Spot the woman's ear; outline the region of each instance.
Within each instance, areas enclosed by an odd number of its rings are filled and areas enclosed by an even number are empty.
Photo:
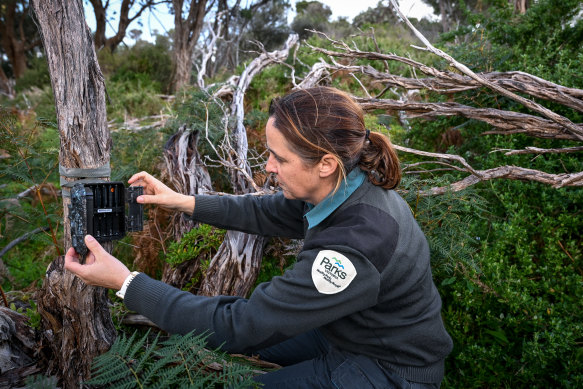
[[[325,154],[320,161],[319,166],[319,177],[324,178],[329,177],[335,173],[338,168],[338,162],[336,158],[331,154]]]

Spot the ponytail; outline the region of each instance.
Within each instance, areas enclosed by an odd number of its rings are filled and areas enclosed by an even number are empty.
[[[388,138],[382,134],[367,131],[367,135],[361,153],[360,159],[358,165],[361,169],[366,172],[371,183],[377,186],[380,186],[386,189],[393,189],[397,187],[401,179],[401,171],[400,166],[396,152]]]

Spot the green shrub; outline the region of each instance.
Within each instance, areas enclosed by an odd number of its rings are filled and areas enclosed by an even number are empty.
[[[186,261],[197,259],[200,261],[205,261],[209,262],[224,239],[226,231],[204,224],[202,224],[185,233],[179,242],[172,242],[169,246],[165,261],[171,265],[177,265]]]
[[[148,75],[136,73],[131,78],[127,78],[118,80],[112,79],[106,83],[108,97],[107,112],[108,118],[117,120],[122,122],[128,119],[155,115],[159,115],[168,108],[165,102],[159,96],[159,86],[150,79]]]
[[[172,72],[170,43],[168,38],[162,35],[158,35],[154,44],[144,41],[138,41],[134,46],[128,47],[120,47],[113,53],[107,50],[101,50],[98,54],[98,58],[102,71],[106,77],[115,82],[127,81],[131,81],[137,77],[148,79],[155,87],[156,93],[169,93],[170,81]]]
[[[47,62],[44,57],[35,57],[37,56],[29,58],[29,67],[25,73],[19,78],[16,81],[15,88],[16,92],[20,92],[28,90],[34,87],[35,88],[43,89],[43,88],[51,85],[50,76]]]
[[[446,362],[446,375],[443,388],[511,387],[518,388],[580,387],[583,383],[583,315],[579,307],[583,298],[583,238],[581,233],[583,194],[580,189],[570,188],[556,189],[539,183],[498,180],[479,184],[475,188],[488,203],[488,218],[471,218],[466,233],[476,238],[478,246],[473,256],[474,267],[457,265],[449,278],[438,280],[444,305],[443,314],[447,328],[454,340],[454,350]],[[505,3],[486,14],[478,15],[475,29],[462,29],[453,35],[467,34],[465,44],[446,48],[455,58],[477,71],[498,71],[521,70],[563,85],[582,88],[582,79],[578,75],[581,64],[581,51],[570,43],[582,33],[583,24],[580,20],[572,24],[568,22],[576,10],[577,1],[562,2],[545,0],[533,4],[524,16],[513,15]],[[495,149],[520,149],[530,146],[549,148],[574,146],[574,142],[532,138],[522,135],[480,136],[490,127],[476,121],[459,118],[440,118],[431,122],[413,121],[409,141],[413,147],[429,150],[437,148],[439,137],[448,128],[458,128],[464,140],[463,144],[448,151],[463,156],[478,170],[507,165],[516,165],[556,174],[581,171],[581,156],[576,154],[522,155],[506,156],[502,153],[485,153]],[[531,113],[513,101],[480,90],[457,95],[456,101],[467,105],[498,108]],[[583,121],[582,113],[545,101],[539,102],[576,122]],[[459,179],[464,175],[456,174],[451,179]],[[444,100],[437,96],[430,96],[436,100]]]
[[[14,240],[37,229],[52,226],[58,246],[60,241],[60,236],[57,228],[62,218],[62,210],[57,199],[49,196],[41,203],[35,195],[17,200],[17,195],[31,187],[45,183],[55,184],[57,180],[58,146],[57,130],[50,125],[26,118],[20,120],[10,111],[0,108],[0,138],[6,158],[0,159],[0,247],[4,247]],[[3,280],[3,288],[7,290],[27,287],[41,278],[49,261],[57,255],[55,245],[49,231],[31,235],[26,242],[15,246],[2,257],[14,281]],[[58,248],[62,254],[62,247]]]
[[[572,189],[554,189],[534,183],[508,182],[493,182],[490,209],[496,218],[489,221],[476,220],[469,231],[480,238],[480,254],[476,257],[477,269],[457,269],[458,282],[442,284],[440,289],[444,300],[444,316],[455,343],[454,353],[448,360],[447,387],[579,387],[583,382],[583,360],[580,342],[583,337],[583,315],[578,307],[583,298],[582,278],[583,244],[580,228],[583,223],[580,205],[583,201],[583,192]]]
[[[111,162],[112,173],[111,178],[112,181],[122,181],[126,182],[132,175],[140,171],[147,171],[153,174],[157,170],[157,165],[162,159],[164,143],[166,140],[166,134],[157,128],[135,131],[123,129],[117,130],[111,132],[112,139]]]

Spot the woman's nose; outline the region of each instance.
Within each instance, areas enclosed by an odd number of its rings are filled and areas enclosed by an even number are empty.
[[[274,161],[274,157],[270,155],[268,159],[266,164],[265,169],[267,173],[277,173]]]

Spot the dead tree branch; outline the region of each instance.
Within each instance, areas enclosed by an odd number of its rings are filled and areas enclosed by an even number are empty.
[[[456,155],[426,152],[397,145],[393,146],[400,151],[422,156],[435,158],[439,161],[431,161],[435,163],[448,166],[459,171],[465,171],[471,173],[469,176],[461,180],[445,186],[432,188],[429,190],[421,193],[421,195],[437,195],[446,193],[448,191],[459,191],[464,189],[481,181],[486,181],[501,178],[526,181],[534,181],[549,185],[555,188],[559,188],[569,186],[583,186],[583,172],[568,174],[552,174],[531,169],[514,166],[505,166],[484,170],[475,170],[461,157]],[[464,168],[458,168],[450,164],[443,163],[439,160],[445,160],[459,162]],[[408,165],[402,170],[407,171]],[[417,164],[413,164],[412,166],[417,166]]]
[[[500,150],[495,150],[492,152],[501,151],[506,151],[504,155],[510,156],[508,155],[529,154],[545,154],[566,153],[583,152],[583,145],[578,147],[559,148],[549,149],[544,149],[533,147],[527,147],[522,150],[505,150],[499,149]]]
[[[384,110],[401,118],[417,118],[429,119],[441,116],[458,116],[486,123],[493,127],[481,135],[503,134],[508,135],[520,133],[531,137],[579,142],[583,140],[583,124],[577,124],[521,95],[555,102],[583,113],[583,90],[568,88],[520,71],[504,72],[475,73],[447,54],[433,47],[411,24],[399,10],[395,2],[391,0],[395,10],[427,48],[419,48],[431,52],[446,60],[456,71],[443,71],[411,59],[392,54],[360,50],[356,45],[350,46],[344,42],[332,39],[323,33],[314,30],[332,44],[332,50],[309,45],[313,50],[329,57],[329,62],[321,61],[314,66],[305,79],[308,86],[318,82],[324,77],[331,77],[339,72],[353,76],[364,91],[365,97],[354,97],[366,112]],[[503,166],[486,170],[476,170],[461,157],[448,154],[429,153],[400,146],[395,147],[401,151],[427,157],[432,159],[403,167],[406,174],[429,172],[413,168],[431,164],[438,167],[428,171],[453,171],[468,172],[469,176],[446,187],[432,189],[424,194],[440,194],[447,190],[461,190],[478,182],[499,178],[540,182],[554,187],[581,186],[581,172],[555,174],[514,166]],[[412,101],[400,94],[398,90],[416,91],[423,90],[448,95],[486,87],[496,93],[518,102],[541,116],[492,108],[477,108],[454,102]],[[399,62],[423,74],[424,78],[402,76],[380,71],[369,65],[356,65],[352,62],[359,59],[383,61],[387,70],[386,61]],[[571,153],[583,151],[583,146],[544,149],[532,147],[521,150],[494,150],[506,151],[506,155]],[[382,86],[382,91],[372,98],[367,88],[376,84]],[[390,91],[401,99],[379,98]],[[335,58],[345,58],[343,63],[336,62]],[[358,74],[366,76],[367,80],[360,78]]]
[[[228,114],[236,121],[229,135],[229,116],[224,116],[225,134],[221,152],[217,153],[229,169],[234,193],[239,194],[251,193],[260,190],[254,181],[248,157],[248,147],[246,131],[243,121],[244,113],[244,107],[243,103],[244,95],[254,76],[271,64],[282,63],[289,56],[289,50],[297,44],[298,36],[294,34],[289,37],[282,50],[274,51],[270,53],[263,52],[248,65],[239,78],[235,89]],[[199,294],[204,295],[216,295],[221,294],[245,296],[249,291],[259,272],[263,249],[266,241],[265,237],[234,231],[227,231],[225,239],[212,259],[207,270],[206,275],[201,284]]]
[[[566,131],[564,127],[550,120],[527,114],[490,108],[476,108],[456,103],[406,102],[387,99],[378,100],[372,99],[355,98],[361,105],[365,111],[371,111],[379,109],[385,109],[391,111],[406,111],[410,118],[421,117],[426,118],[440,116],[460,116],[485,122],[501,130],[484,131],[483,135],[492,134],[510,134],[523,133],[533,137],[570,140],[579,140],[576,136]],[[583,130],[583,125],[577,124],[578,129]]]
[[[207,28],[210,34],[210,38],[201,51],[202,56],[200,66],[197,65],[197,84],[200,89],[205,89],[204,77],[206,73],[207,64],[214,54],[214,53],[218,39],[221,38],[221,31],[223,24],[219,23],[217,27],[217,31],[214,30],[212,25],[209,20],[207,23]],[[216,19],[220,19],[225,12],[224,11],[218,13]]]
[[[331,73],[327,70],[333,67],[328,64],[322,60],[314,64],[308,74],[304,78],[301,83],[293,89],[304,89],[312,87],[318,84],[323,80],[329,78],[330,74]]]
[[[583,141],[583,130],[566,118],[530,100],[516,94],[490,81],[479,76],[471,70],[465,65],[460,63],[448,54],[434,47],[412,24],[400,10],[395,0],[389,0],[397,13],[420,40],[422,41],[429,51],[448,61],[450,65],[479,83],[504,96],[520,103],[524,106],[536,112],[541,114],[556,123],[564,127],[578,139]]]
[[[319,66],[333,71],[342,70],[361,73],[388,87],[397,87],[409,90],[416,90],[423,89],[442,94],[451,94],[476,89],[485,86],[472,78],[455,73],[439,70],[410,59],[391,54],[362,51],[345,46],[341,42],[333,40],[327,37],[335,46],[340,48],[344,51],[335,51],[308,45],[314,50],[332,57],[345,58],[355,58],[386,61],[390,60],[400,62],[419,70],[426,75],[433,78],[409,78],[385,72],[381,72],[369,65],[343,65],[339,64],[331,65],[324,62]],[[578,89],[565,87],[545,80],[525,72],[514,71],[504,72],[477,73],[478,76],[510,91],[527,94],[534,97],[556,102],[577,110],[583,113],[583,91]]]
[[[234,140],[234,148],[237,158],[238,171],[246,171],[248,176],[252,176],[247,160],[248,146],[245,126],[243,125],[244,113],[244,106],[243,101],[245,93],[254,77],[270,64],[281,63],[288,57],[290,49],[297,44],[299,38],[297,34],[292,34],[288,38],[283,48],[279,50],[268,53],[264,52],[252,61],[245,69],[239,78],[230,108],[231,115],[236,121],[235,127],[232,131],[232,137]],[[251,192],[250,182],[246,178],[233,171],[232,181],[235,192],[239,194]]]

